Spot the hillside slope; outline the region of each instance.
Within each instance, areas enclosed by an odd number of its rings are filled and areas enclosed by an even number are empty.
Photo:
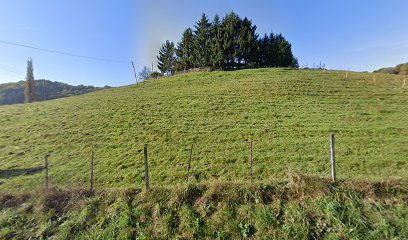
[[[49,100],[59,98],[71,96],[79,95],[91,92],[102,89],[98,87],[88,86],[81,85],[75,86],[60,82],[55,81],[43,80],[35,80],[36,86],[35,88],[36,92],[36,100],[39,101]],[[24,97],[25,81],[18,81],[20,82],[6,83],[0,84],[0,105],[23,103],[25,99]],[[108,86],[103,88],[109,88]]]
[[[390,67],[378,69],[379,70],[374,71],[374,73],[392,74],[401,75],[408,75],[408,63],[403,63],[405,64],[400,64],[394,67]]]
[[[371,73],[348,73],[337,71],[298,70],[284,69],[260,69],[227,72],[192,73],[148,81],[132,86],[104,90],[80,96],[30,104],[0,107],[0,156],[2,188],[12,191],[30,189],[43,183],[43,172],[35,170],[44,164],[44,155],[49,154],[51,182],[57,186],[88,186],[91,149],[95,150],[95,187],[142,186],[144,179],[143,156],[143,146],[148,144],[151,185],[158,185],[185,182],[191,143],[193,145],[192,177],[197,181],[218,179],[245,181],[250,177],[248,140],[253,139],[254,176],[255,180],[284,179],[288,171],[299,171],[307,175],[330,176],[329,134],[335,131],[338,177],[346,179],[382,180],[408,176],[407,160],[408,150],[408,90],[402,87],[402,78],[398,76],[377,74],[375,82]]]

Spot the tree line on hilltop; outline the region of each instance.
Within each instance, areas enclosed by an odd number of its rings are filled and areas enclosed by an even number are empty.
[[[158,61],[157,65],[162,74],[171,74],[175,72],[196,68],[206,68],[228,70],[251,68],[276,67],[289,67],[298,68],[298,62],[292,53],[291,44],[284,38],[282,34],[271,34],[260,37],[256,32],[257,27],[246,17],[242,19],[236,13],[232,12],[221,19],[217,14],[211,23],[204,13],[200,20],[195,24],[194,29],[188,27],[183,33],[181,39],[177,46],[172,42],[167,40],[162,46],[157,57]]]

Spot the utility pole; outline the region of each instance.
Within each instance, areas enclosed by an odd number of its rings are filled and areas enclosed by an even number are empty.
[[[138,83],[137,78],[136,70],[135,69],[134,63],[132,60],[131,64],[132,63],[133,70],[135,78],[136,83]]]
[[[153,72],[153,62],[152,65],[151,71]]]

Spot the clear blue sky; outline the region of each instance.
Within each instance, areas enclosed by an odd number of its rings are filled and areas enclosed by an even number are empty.
[[[167,40],[178,41],[183,30],[187,27],[192,27],[204,11],[212,19],[216,12],[222,16],[232,10],[242,16],[247,16],[257,25],[259,34],[274,32],[283,34],[293,45],[294,54],[298,57],[301,67],[307,63],[309,67],[322,60],[329,69],[348,69],[358,71],[369,71],[386,66],[391,66],[408,61],[408,19],[407,15],[408,1],[404,0],[385,1],[381,0],[306,1],[302,0],[281,1],[197,0],[171,0],[116,0],[1,0],[0,5],[0,40],[19,43],[37,47],[100,58],[112,59],[129,62],[134,60],[139,71],[143,65],[156,64],[156,55],[161,43]],[[16,81],[24,78],[26,61],[29,56],[34,60],[35,74],[36,79],[42,78],[74,84],[119,86],[135,83],[130,63],[114,63],[71,57],[8,45],[0,43],[0,83]]]

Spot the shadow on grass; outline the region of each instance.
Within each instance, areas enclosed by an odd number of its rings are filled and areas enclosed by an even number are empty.
[[[38,167],[31,168],[15,169],[11,169],[1,170],[0,168],[0,179],[5,179],[23,175],[29,175],[34,174],[43,170],[45,168],[42,166]]]

